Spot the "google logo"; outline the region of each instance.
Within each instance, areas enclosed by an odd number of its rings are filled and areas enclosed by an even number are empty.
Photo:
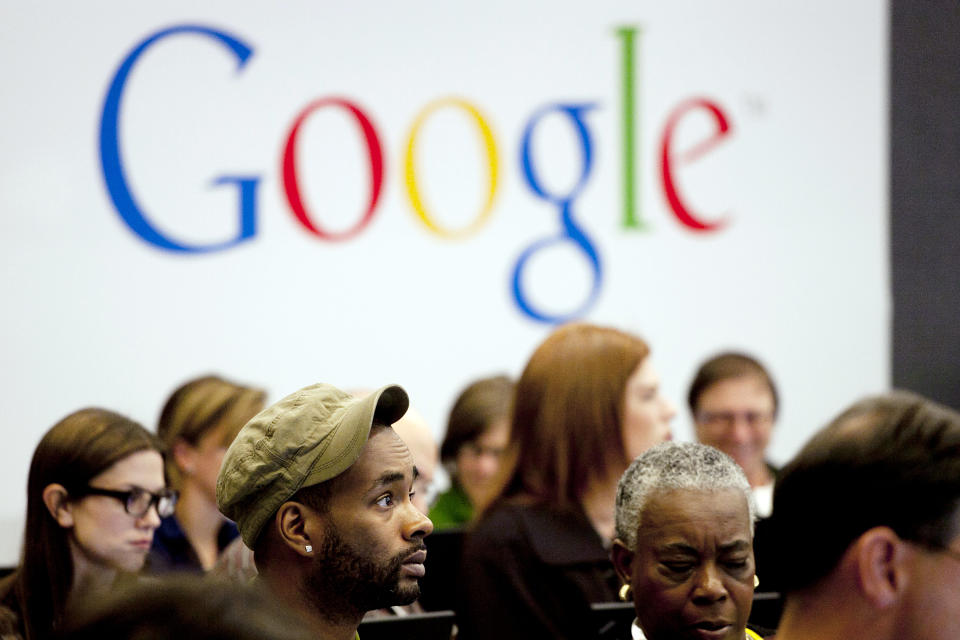
[[[587,119],[595,103],[551,103],[537,109],[524,126],[519,145],[519,165],[523,180],[532,195],[555,209],[559,224],[555,234],[534,240],[518,257],[512,271],[512,296],[520,312],[535,321],[558,324],[582,316],[593,306],[602,287],[603,264],[595,242],[579,223],[575,210],[577,199],[590,177],[594,161],[592,135]],[[326,97],[310,102],[295,115],[284,142],[281,163],[283,194],[291,212],[305,231],[325,242],[344,242],[362,233],[376,215],[385,174],[383,146],[376,128],[367,113],[351,98]],[[430,233],[449,238],[465,238],[477,232],[491,217],[501,166],[500,153],[492,130],[482,112],[466,100],[450,97],[432,101],[414,117],[404,150],[403,175],[409,205]],[[233,53],[240,71],[253,55],[253,47],[225,31],[198,25],[178,25],[155,32],[138,43],[122,61],[109,84],[101,115],[99,142],[103,178],[111,200],[122,220],[138,237],[159,250],[184,254],[198,254],[225,251],[257,236],[257,193],[260,175],[221,175],[213,178],[213,185],[229,185],[238,192],[237,231],[229,240],[208,244],[190,244],[160,232],[132,191],[126,175],[118,137],[124,90],[138,59],[150,47],[173,36],[185,34],[203,37]],[[364,209],[354,225],[340,232],[326,229],[312,212],[301,191],[296,152],[301,128],[311,115],[322,109],[341,109],[355,121],[361,132],[369,167],[369,192]],[[414,160],[418,134],[431,115],[442,108],[463,110],[480,136],[486,158],[486,188],[482,204],[472,221],[461,228],[449,228],[438,222],[422,196]],[[670,210],[682,225],[694,232],[710,232],[722,228],[726,219],[708,221],[688,207],[677,183],[677,171],[682,165],[696,160],[732,133],[729,119],[722,107],[707,98],[691,98],[680,103],[668,114],[658,146],[659,179]],[[577,307],[560,313],[537,307],[530,299],[522,278],[531,258],[545,248],[561,244],[570,245],[584,257],[592,275],[591,290]],[[549,191],[538,173],[532,142],[539,123],[548,115],[559,115],[569,125],[577,141],[580,168],[575,183],[563,193]],[[615,32],[621,43],[623,82],[622,98],[623,120],[623,228],[637,230],[645,228],[636,208],[634,162],[636,141],[634,63],[638,28],[622,27]],[[681,151],[675,149],[674,135],[681,121],[694,111],[709,118],[713,131],[691,148]]]

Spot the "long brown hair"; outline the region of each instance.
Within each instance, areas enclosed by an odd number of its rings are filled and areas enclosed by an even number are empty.
[[[604,477],[612,464],[627,463],[621,428],[626,382],[649,353],[648,345],[640,338],[616,329],[586,324],[570,324],[557,329],[534,352],[517,383],[512,416],[511,443],[513,461],[503,498],[517,497],[540,502],[549,502],[559,507],[577,506],[591,480]]]
[[[60,526],[47,509],[43,499],[43,490],[52,483],[62,484],[69,492],[86,486],[90,480],[119,461],[134,453],[145,450],[162,451],[156,437],[134,421],[105,409],[87,408],[71,414],[59,421],[43,436],[34,453],[29,472],[27,492],[27,514],[21,560],[11,586],[16,600],[27,640],[46,639],[62,620],[74,577],[74,571],[67,530]]]

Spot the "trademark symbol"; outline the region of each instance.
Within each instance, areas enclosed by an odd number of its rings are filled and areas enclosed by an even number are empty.
[[[743,100],[747,113],[754,117],[759,118],[765,116],[768,106],[764,97],[758,94],[746,94],[743,98]]]

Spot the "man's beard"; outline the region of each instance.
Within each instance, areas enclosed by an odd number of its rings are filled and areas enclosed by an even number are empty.
[[[420,595],[419,584],[414,580],[410,584],[401,586],[401,565],[411,554],[423,548],[422,543],[412,545],[409,549],[382,563],[363,555],[342,538],[334,525],[326,525],[324,541],[314,558],[304,584],[305,596],[323,616],[332,621],[348,620],[369,611],[396,605],[405,605],[414,602]]]

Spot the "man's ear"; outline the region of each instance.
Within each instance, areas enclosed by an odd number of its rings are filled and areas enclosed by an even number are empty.
[[[611,552],[611,557],[616,573],[623,583],[628,584],[631,580],[633,559],[635,554],[627,548],[624,542],[618,538],[613,541]]]
[[[42,499],[48,511],[61,527],[68,528],[74,526],[74,520],[72,515],[71,504],[68,498],[68,493],[62,485],[54,483],[45,487],[42,493]]]
[[[874,527],[861,535],[846,552],[853,555],[858,584],[863,596],[877,608],[886,608],[897,602],[907,585],[907,569],[905,560],[908,552],[906,545],[890,527]]]
[[[299,502],[289,501],[282,504],[278,510],[274,520],[280,539],[284,544],[298,554],[304,556],[312,556],[314,548],[321,541],[312,539],[310,531],[315,529],[315,525],[310,527],[310,520],[319,518],[315,512]]]

